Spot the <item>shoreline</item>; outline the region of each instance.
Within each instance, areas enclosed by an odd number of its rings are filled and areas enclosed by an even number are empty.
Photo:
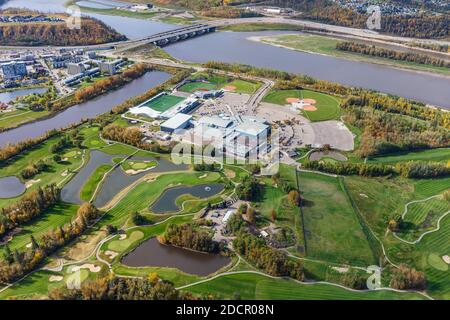
[[[431,76],[433,76],[446,79],[450,79],[450,74],[448,75],[441,73],[431,71],[419,70],[405,66],[405,67],[400,66],[387,63],[380,62],[374,61],[369,61],[362,59],[354,59],[336,56],[307,50],[303,50],[290,47],[285,45],[274,43],[268,41],[264,41],[264,38],[269,38],[272,36],[251,36],[246,38],[247,40],[264,44],[289,50],[328,57],[339,59],[343,59],[348,61],[355,62],[368,63],[376,65],[380,65],[403,71],[408,71],[413,72],[417,74],[421,74]],[[285,35],[298,35],[298,33],[293,33],[291,34],[282,34]],[[442,109],[448,110],[441,106],[434,106]]]

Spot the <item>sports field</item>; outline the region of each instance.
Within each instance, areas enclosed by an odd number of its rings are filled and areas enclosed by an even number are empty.
[[[308,99],[305,101],[309,101],[312,103],[305,109],[300,111],[305,117],[312,121],[322,121],[336,119],[339,117],[340,113],[339,100],[333,96],[309,90],[273,90],[262,100],[265,102],[281,105],[291,105],[291,102],[295,100],[301,101],[304,99]]]
[[[145,104],[144,106],[150,107],[152,109],[159,112],[164,112],[166,111],[177,104],[181,102],[186,99],[181,97],[170,95],[162,95],[158,97]]]
[[[217,85],[213,84],[214,83],[202,82],[191,82],[185,84],[179,88],[179,91],[185,92],[192,93],[196,91],[206,91],[213,90],[217,89]]]
[[[299,177],[300,190],[303,196],[303,214],[305,227],[306,245],[306,249],[307,257],[328,261],[356,266],[367,266],[374,263],[375,258],[368,241],[348,198],[339,181],[338,178],[312,173],[300,172]]]

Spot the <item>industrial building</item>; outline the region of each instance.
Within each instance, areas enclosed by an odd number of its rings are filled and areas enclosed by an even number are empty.
[[[100,70],[102,73],[106,73],[112,75],[116,73],[119,67],[125,64],[127,62],[122,59],[118,59],[110,62],[103,62],[103,61],[99,63]]]
[[[68,65],[67,63],[68,73],[70,75],[75,75],[80,73],[84,73],[86,69],[83,63],[69,63]]]
[[[177,114],[161,124],[161,131],[172,133],[173,132],[180,129],[184,129],[188,127],[189,126],[192,119],[192,115],[182,114],[184,113],[179,113]]]

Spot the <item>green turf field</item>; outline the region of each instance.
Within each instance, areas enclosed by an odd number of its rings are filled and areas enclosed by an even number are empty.
[[[166,111],[177,104],[186,99],[181,97],[170,95],[162,95],[145,104],[144,106],[150,107],[152,109],[159,112],[164,112]]]
[[[300,189],[303,196],[303,213],[305,226],[306,246],[307,257],[313,258],[321,260],[358,266],[367,266],[373,264],[375,259],[368,242],[356,215],[338,179],[320,174],[301,172],[299,176]]]
[[[291,98],[308,99],[312,99],[316,100],[316,104],[314,106],[318,109],[315,111],[308,111],[302,110],[301,113],[307,118],[312,121],[322,121],[336,119],[340,116],[340,110],[339,103],[338,99],[332,96],[325,94],[313,91],[307,90],[274,90],[264,97],[263,101],[266,102],[281,105],[289,105],[286,99]]]

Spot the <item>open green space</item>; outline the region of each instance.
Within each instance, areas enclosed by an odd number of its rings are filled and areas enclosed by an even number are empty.
[[[227,83],[226,87],[227,86],[231,86],[237,88],[233,90],[233,92],[240,93],[248,94],[252,94],[258,90],[261,86],[262,84],[258,82],[252,82],[245,80],[239,79],[237,79]]]
[[[124,171],[133,170],[137,171],[146,170],[157,166],[157,161],[153,160],[146,161],[140,160],[127,160],[121,164],[121,166]]]
[[[450,148],[440,148],[438,149],[434,149],[394,154],[377,157],[375,157],[368,159],[368,163],[373,163],[394,164],[398,162],[407,161],[422,161],[445,162],[450,161]]]
[[[425,201],[412,203],[408,206],[406,214],[404,216],[401,229],[397,234],[403,239],[409,241],[416,241],[425,232],[436,229],[438,220],[445,214],[450,211],[450,202],[442,198],[442,196],[434,198]]]
[[[45,110],[43,111],[20,110],[19,110],[6,113],[0,113],[0,128],[11,128],[43,117],[48,115],[50,112]]]
[[[400,293],[389,291],[355,292],[331,285],[323,284],[301,284],[292,280],[280,279],[274,279],[261,275],[249,272],[222,276],[213,280],[190,287],[186,290],[198,294],[210,293],[222,298],[232,298],[238,293],[242,299],[257,300],[267,300],[271,299],[280,300],[324,300],[328,299],[337,300],[352,300],[367,299],[382,300],[425,299],[421,295],[413,293]]]
[[[164,112],[176,105],[184,100],[185,100],[185,98],[167,94],[165,95],[161,95],[145,104],[145,106],[146,106],[156,111],[160,112]]]
[[[108,249],[111,250],[121,253],[128,249],[131,245],[137,241],[138,241],[144,237],[144,233],[140,231],[132,231],[126,238],[122,240],[118,239],[113,241],[108,244]]]
[[[53,231],[58,227],[70,222],[77,212],[78,206],[61,202],[59,202],[39,216],[22,226],[20,232],[14,235],[12,240],[7,243],[11,250],[20,249],[24,249],[30,242],[30,236],[33,235],[36,239],[40,239],[42,235],[49,231]],[[5,246],[0,246],[0,252],[3,252]]]
[[[336,44],[344,40],[323,36],[307,34],[292,34],[290,35],[281,35],[264,37],[260,38],[262,42],[267,44],[284,47],[295,50],[307,52],[323,54],[336,57],[343,58],[355,61],[359,61],[382,64],[413,69],[416,70],[436,72],[446,74],[450,74],[450,70],[448,68],[421,64],[412,62],[396,60],[385,58],[369,56],[361,54],[343,51],[336,49]]]
[[[307,257],[314,258],[321,260],[360,266],[367,266],[375,263],[375,258],[362,227],[338,178],[313,173],[299,172],[299,179],[300,190],[303,196],[303,202],[302,207],[305,227],[306,247]]]
[[[273,90],[264,97],[263,101],[266,102],[281,105],[291,105],[286,100],[290,98],[307,99],[313,99],[317,102],[313,105],[318,109],[315,111],[310,111],[302,110],[299,112],[312,121],[322,121],[336,119],[340,116],[340,109],[338,99],[329,95],[309,90]]]
[[[90,201],[98,185],[102,180],[104,176],[113,166],[112,164],[104,164],[95,169],[95,170],[92,174],[87,180],[83,186],[80,192],[80,198],[84,201]]]
[[[190,82],[183,85],[179,88],[179,91],[191,93],[198,91],[204,91],[213,90],[217,89],[217,85],[207,82]]]
[[[220,174],[212,174],[206,179],[202,179],[198,178],[204,174],[201,172],[197,173],[185,172],[183,174],[173,173],[160,175],[153,181],[149,181],[141,182],[122,199],[117,204],[115,207],[108,211],[107,215],[100,221],[100,225],[112,224],[120,227],[127,219],[129,215],[134,212],[148,212],[148,207],[163,193],[165,189],[179,185],[193,185],[216,181],[220,178]]]
[[[194,82],[189,82],[183,85],[179,89],[179,91],[191,93],[198,91],[218,90],[227,87],[233,87],[233,90],[228,90],[235,93],[252,94],[255,92],[261,87],[261,83],[248,80],[240,79],[234,79],[219,75],[204,73],[200,72],[200,73],[195,74],[190,78]]]

